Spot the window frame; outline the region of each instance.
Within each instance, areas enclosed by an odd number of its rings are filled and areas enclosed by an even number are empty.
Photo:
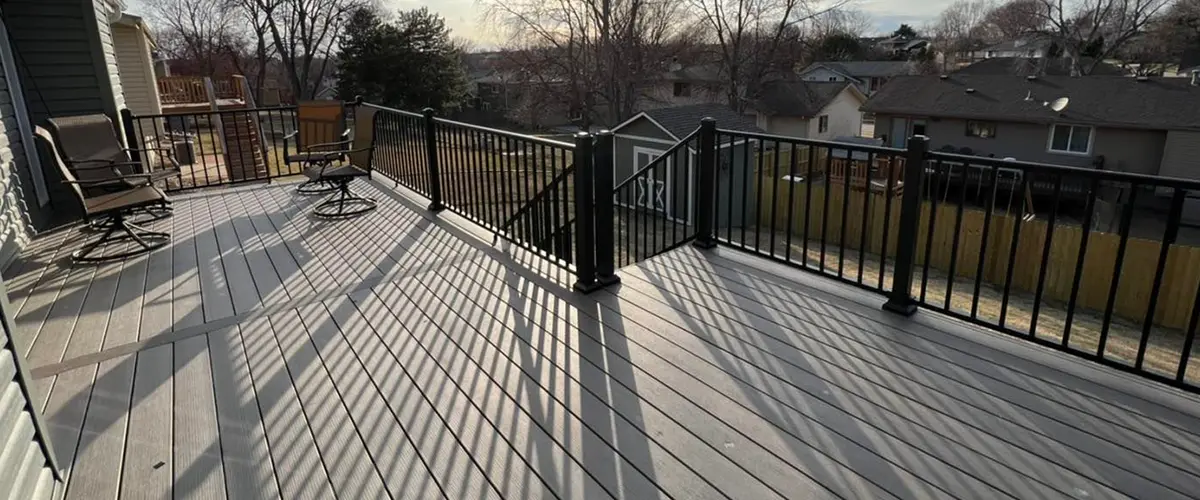
[[[829,115],[818,115],[818,133],[826,133],[829,129]]]
[[[690,82],[673,82],[673,97],[691,97],[692,93],[692,90]]]
[[[964,133],[966,137],[970,137],[984,139],[995,139],[997,134],[998,123],[994,121],[978,120],[966,120]],[[972,134],[972,124],[983,124],[990,125],[990,129],[991,135],[986,136],[974,134]]]
[[[1057,154],[1079,156],[1091,156],[1093,151],[1096,130],[1095,126],[1070,123],[1051,123],[1049,130],[1046,149],[1048,153]],[[1071,141],[1074,137],[1075,130],[1079,128],[1086,128],[1088,132],[1087,146],[1086,151],[1081,152],[1077,151],[1054,149],[1054,140],[1056,131],[1059,126],[1065,126],[1070,128],[1071,132],[1067,139],[1067,147],[1070,148]]]

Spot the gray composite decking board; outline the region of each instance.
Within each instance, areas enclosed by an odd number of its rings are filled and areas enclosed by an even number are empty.
[[[228,202],[228,196],[208,200],[213,225],[211,233],[218,250],[223,279],[228,289],[233,310],[232,314],[244,314],[264,303],[263,296],[260,294],[242,244],[233,228],[233,219],[242,215],[232,210]],[[273,269],[269,268],[262,270],[266,275],[274,277]]]
[[[382,394],[370,379],[367,370],[350,347],[342,331],[346,329],[346,321],[356,321],[347,317],[348,308],[329,310],[323,303],[301,309],[301,314],[308,325],[317,324],[308,328],[311,339],[341,396],[352,416],[355,424],[392,498],[446,498],[412,443],[409,435],[393,414]]]
[[[59,255],[64,255],[65,249],[73,247],[66,242],[73,241],[68,237],[77,234],[73,228],[65,228],[47,236],[33,239],[22,252],[22,257],[35,255],[40,258],[23,258],[19,256],[3,273],[6,286],[10,297],[11,312],[16,318],[21,312],[25,304],[48,273],[65,272],[52,264],[58,261]]]
[[[336,287],[340,284],[316,255],[312,253],[304,242],[302,235],[288,221],[288,216],[280,212],[281,208],[274,201],[267,192],[260,196],[255,196],[253,200],[265,214],[263,218],[270,226],[266,228],[259,228],[260,231],[267,230],[277,234],[285,248],[292,254],[299,267],[300,271],[307,277],[316,294]]]
[[[570,380],[563,371],[552,371],[550,364],[540,364],[545,374],[533,368],[497,370],[493,367],[512,363],[499,350],[485,348],[482,342],[463,342],[462,337],[473,339],[474,330],[458,319],[441,325],[459,350],[469,356],[472,363],[495,383],[544,429],[552,430],[557,442],[612,494],[626,498],[668,498],[659,485],[673,491],[681,498],[720,498],[720,494],[656,444],[649,444],[650,439],[592,393],[573,385],[569,386],[560,382]],[[498,325],[479,323],[479,334],[488,335],[490,330]],[[636,455],[631,460],[612,448],[614,444]],[[431,308],[426,310],[427,314],[444,313]],[[462,311],[478,316],[478,311]],[[444,310],[445,304],[433,306]],[[391,295],[400,295],[394,288]],[[607,434],[606,440],[598,432]]]
[[[411,232],[414,229],[421,230],[424,226],[417,226],[415,221],[422,220],[421,215],[405,210],[396,210],[392,201],[369,191],[364,195],[378,198],[378,209],[372,212],[366,217],[358,217],[336,225],[345,238],[363,243],[363,249],[379,271],[381,276],[390,276],[402,270],[424,263],[428,255],[415,254],[408,251],[416,241]],[[447,256],[454,252],[447,252]]]
[[[202,282],[198,265],[196,233],[195,228],[197,222],[205,216],[201,212],[205,208],[196,205],[203,203],[203,198],[188,200],[183,206],[176,209],[179,213],[174,214],[171,218],[173,226],[172,237],[175,241],[170,247],[172,255],[172,321],[170,330],[205,323]]]
[[[663,413],[668,419],[683,420],[679,424],[698,434],[716,451],[751,471],[761,480],[771,481],[776,488],[791,494],[804,483],[807,496],[830,495],[816,481],[801,475],[792,462],[778,458],[781,449],[787,448],[771,438],[772,433],[759,435],[753,431],[760,427],[757,417],[732,421],[728,426],[716,415],[704,416],[705,406],[693,404],[683,392],[691,393],[690,384],[675,385],[658,380],[662,375],[629,366],[630,348],[622,339],[597,331],[598,320],[590,316],[577,316],[571,320],[559,319],[557,314],[579,314],[549,292],[523,300],[519,312],[535,324],[553,322],[556,331],[569,332],[576,330],[584,334],[570,348],[590,362],[581,367],[606,367],[601,377],[612,377],[632,391],[628,397],[641,398],[654,407],[642,410],[643,415]],[[491,289],[505,284],[486,282],[499,278],[488,271],[473,270],[475,282],[462,275],[453,278],[467,283],[457,285],[483,293],[499,294],[494,300],[516,301],[525,296],[510,285],[507,291]],[[860,497],[885,497],[888,493],[860,479],[848,487]],[[730,473],[722,474],[704,474],[705,477],[720,477],[724,488],[729,488]],[[677,452],[680,457],[687,461],[704,454]],[[726,494],[747,495],[747,488],[738,488]],[[489,304],[480,307],[503,308],[502,304]],[[840,468],[836,463],[826,463],[825,467]],[[694,466],[711,467],[708,463],[702,462]],[[537,339],[529,339],[530,344],[538,345]],[[578,379],[588,383],[589,378],[585,376]],[[742,434],[748,429],[753,436]],[[540,305],[547,301],[554,306]],[[552,312],[538,311],[543,307]],[[600,339],[607,339],[602,345]]]
[[[325,463],[319,453],[312,433],[311,424],[302,410],[296,390],[284,362],[283,355],[275,341],[271,323],[263,316],[239,325],[239,336],[260,410],[277,480],[284,498],[312,499],[317,498],[332,498],[334,494]]]
[[[500,429],[475,407],[468,396],[459,389],[455,377],[467,378],[472,374],[464,373],[449,375],[442,371],[434,354],[426,351],[426,347],[415,339],[402,337],[413,328],[431,328],[428,323],[419,319],[420,313],[412,309],[401,322],[401,327],[392,326],[375,330],[389,349],[400,348],[392,351],[406,377],[421,390],[422,394],[437,414],[444,427],[441,431],[453,434],[494,488],[505,498],[555,498],[548,486],[535,474],[526,460],[511,444],[515,434],[518,443],[528,440],[520,438],[529,430],[522,426]]]
[[[1163,421],[1148,414],[1145,409],[1153,410],[1155,406],[1144,401],[1136,407],[1115,408],[1101,401],[1102,406],[1072,403],[1069,399],[1026,389],[1038,389],[1040,384],[1030,383],[1028,375],[1010,375],[1010,363],[994,362],[973,355],[969,352],[947,349],[944,343],[956,341],[948,334],[929,336],[904,329],[898,324],[881,322],[879,318],[857,315],[850,318],[838,317],[838,307],[797,292],[771,291],[784,299],[787,307],[796,307],[798,314],[811,317],[810,321],[838,321],[844,338],[858,337],[857,341],[887,356],[928,371],[944,374],[947,379],[975,380],[979,375],[1002,383],[972,386],[964,393],[969,396],[990,396],[1019,404],[1026,408],[1047,413],[1066,423],[1088,423],[1085,428],[1106,438],[1119,440],[1125,431],[1142,435],[1120,444],[1151,454],[1158,453],[1164,448],[1176,461],[1179,452],[1195,448],[1194,439],[1186,428],[1180,429],[1183,433],[1172,432],[1170,440],[1161,436]],[[997,351],[991,357],[1008,359],[1008,355]],[[863,335],[865,331],[877,331],[888,335]],[[1103,391],[1103,385],[1096,384],[1089,392]],[[1041,379],[1047,384],[1054,383],[1053,378]],[[887,340],[893,336],[903,339],[898,341]],[[979,345],[975,350],[992,349]],[[1068,358],[1064,363],[1080,363]],[[867,314],[874,314],[874,310],[866,309]],[[964,392],[947,390],[951,394]],[[1164,391],[1159,388],[1150,388],[1155,391]],[[1108,431],[1122,431],[1115,434]]]
[[[497,443],[501,453],[516,453],[516,458],[508,458],[509,463],[517,466],[505,468],[509,479],[501,480],[502,474],[491,474],[505,498],[612,498],[610,493],[603,487],[534,419],[476,366],[459,353],[456,345],[451,343],[442,330],[448,326],[423,311],[427,319],[419,321],[408,330],[412,336],[406,342],[416,341],[435,368],[427,372],[433,378],[423,383],[426,387],[453,385],[457,391],[455,398],[467,401],[465,413],[471,414],[470,419],[477,418],[488,422],[508,445]],[[477,451],[477,456],[496,457],[497,451],[481,453]],[[526,479],[531,474],[541,482]],[[459,328],[471,328],[460,324]],[[529,485],[520,484],[527,481]]]
[[[221,460],[224,468],[225,486],[229,498],[280,498],[279,484],[274,471],[275,467],[271,455],[257,396],[250,378],[250,373],[237,327],[232,326],[208,334],[209,356],[212,367],[212,381],[220,441]]]
[[[372,256],[367,248],[359,242],[355,235],[344,230],[345,226],[360,223],[365,220],[377,220],[380,216],[380,211],[373,211],[356,218],[348,220],[332,220],[318,218],[312,215],[311,210],[324,197],[308,197],[281,189],[271,191],[277,201],[296,210],[290,220],[303,234],[315,236],[315,240],[309,245],[313,252],[320,256],[328,268],[334,269],[347,279],[339,284],[345,285],[382,276],[383,272],[376,266],[377,257]]]
[[[1102,460],[1102,464],[1081,464],[1085,471],[1094,467],[1099,475],[1106,476],[1111,472],[1121,474],[1121,470],[1105,472],[1110,464],[1167,485],[1173,485],[1177,491],[1186,491],[1189,484],[1200,484],[1200,476],[1185,467],[1197,457],[1174,455],[1169,460],[1143,441],[1118,431],[1101,433],[1119,437],[1143,450],[1135,451],[1110,442],[1105,435],[1089,434],[1090,430],[1079,429],[1079,419],[1059,421],[1032,412],[1024,411],[1009,402],[981,394],[972,387],[933,373],[925,373],[915,376],[908,374],[920,368],[898,361],[877,361],[884,353],[853,358],[839,350],[825,348],[826,344],[836,346],[836,338],[828,335],[812,335],[806,338],[792,337],[802,342],[795,347],[804,352],[808,363],[817,358],[824,365],[845,368],[847,374],[862,382],[849,381],[847,388],[852,395],[855,387],[871,386],[882,387],[919,405],[964,422],[981,432],[991,434],[1029,450],[1033,450],[1053,461],[1060,462],[1079,461],[1072,450],[1086,452],[1085,461]],[[781,322],[784,331],[805,334],[815,328],[811,323],[805,324],[798,319],[794,310],[765,296],[746,291],[746,300],[738,305],[742,311],[750,312],[770,306],[772,320]],[[953,391],[924,390],[930,378],[943,379],[945,386],[956,387]],[[697,288],[701,296],[722,292],[705,289],[698,280],[689,282],[688,286]],[[640,279],[638,270],[626,269],[623,275],[632,277],[624,283],[631,285]],[[885,372],[870,367],[894,365],[900,368]],[[723,283],[721,287],[734,290],[745,287],[732,283]],[[994,400],[981,404],[972,402],[986,397]],[[1067,446],[1067,450],[1060,450],[1055,441]],[[906,377],[903,382],[892,377]]]
[[[654,304],[661,299],[651,286],[648,291],[637,289],[649,283],[640,282],[636,271],[627,269],[625,274],[633,278],[624,283],[618,294],[651,311],[658,317],[689,330],[723,331],[795,365],[784,365],[766,372],[788,385],[778,388],[766,383],[758,386],[772,388],[768,393],[781,402],[809,399],[824,402],[826,406],[812,405],[824,413],[844,411],[846,417],[829,416],[823,421],[836,422],[850,416],[901,440],[912,440],[911,445],[925,450],[945,463],[961,469],[1003,490],[1012,491],[1020,487],[1029,487],[1028,491],[1014,491],[1021,497],[1028,497],[1045,488],[1057,488],[1063,495],[1071,495],[1085,483],[1105,484],[1113,491],[1088,491],[1090,496],[1113,496],[1118,488],[1128,492],[1140,491],[1158,498],[1179,497],[1179,493],[1164,489],[1124,470],[1101,463],[1083,463],[1080,456],[1062,455],[1046,459],[976,429],[970,429],[954,419],[940,418],[923,406],[888,405],[886,392],[873,394],[871,400],[853,401],[854,390],[839,387],[843,369],[834,365],[817,368],[804,356],[785,356],[792,345],[784,342],[751,342],[765,332],[774,330],[794,332],[797,327],[773,327],[752,320],[743,325],[712,316],[731,313],[721,310],[724,306],[717,304],[690,305],[675,289],[671,306]],[[757,366],[773,366],[760,362],[741,365],[747,379],[759,379],[763,374],[750,375],[760,370]],[[1052,459],[1065,460],[1075,467],[1091,473],[1090,477],[1081,477],[1072,470],[1059,466]],[[703,335],[716,344],[727,344],[729,340]],[[923,459],[904,460],[919,468]],[[747,309],[754,306],[748,302],[736,305]],[[740,349],[725,345],[732,352]],[[798,366],[804,366],[810,370],[801,371]],[[1096,470],[1102,465],[1107,466],[1106,470]],[[871,439],[877,446],[881,440]],[[836,334],[827,331],[815,333]]]
[[[325,461],[334,490],[339,497],[354,498],[377,498],[385,495],[386,488],[367,451],[341,398],[337,392],[314,347],[309,341],[309,333],[295,310],[268,316],[274,335],[283,354],[285,363],[300,399],[301,406],[313,431],[319,452],[330,460]]]
[[[247,256],[257,288],[264,299],[264,303],[271,305],[285,303],[295,298],[312,295],[316,292],[309,279],[302,271],[296,257],[285,245],[283,240],[279,234],[269,229],[273,227],[258,203],[247,196],[236,196],[228,198],[227,202],[245,214],[245,220],[235,218],[234,229],[243,247],[249,250]],[[274,271],[273,277],[269,271]]]
[[[348,285],[357,281],[362,277],[347,261],[358,252],[347,242],[326,238],[325,232],[308,215],[307,211],[319,200],[315,197],[289,198],[290,193],[282,193],[277,190],[266,190],[260,200],[272,207],[277,229],[282,232],[287,231],[295,234],[303,251],[312,256],[312,262],[326,270],[332,280],[317,289],[322,291]],[[333,230],[331,225],[325,225],[324,229]]]
[[[163,345],[139,352],[136,356],[133,390],[128,421],[130,430],[126,438],[126,445],[121,484],[122,488],[121,496],[166,498],[172,496],[173,468],[172,446],[173,428],[173,379],[172,345]]]
[[[223,253],[218,245],[215,232],[216,224],[212,206],[215,196],[194,200],[188,212],[193,216],[190,226],[191,239],[194,245],[196,265],[200,285],[202,322],[207,322],[234,315],[234,309],[232,295],[222,257]]]
[[[201,498],[222,498],[226,497],[221,445],[219,437],[207,336],[201,335],[174,343],[174,405],[172,412],[174,419],[173,461],[172,468],[174,473],[173,490],[174,497]]]
[[[451,499],[464,498],[494,500],[503,498],[465,446],[460,436],[450,430],[430,398],[408,373],[405,362],[417,348],[412,341],[400,347],[384,338],[385,333],[394,338],[403,326],[385,307],[380,305],[362,312],[367,319],[367,328],[343,332],[350,346],[364,363],[369,375],[376,384],[402,427],[406,429],[420,455],[446,496]],[[366,291],[355,294],[362,296]]]
[[[1141,426],[1141,418],[1150,417],[1163,426],[1182,431],[1187,434],[1148,434],[1153,438],[1171,442],[1186,438],[1190,445],[1200,446],[1195,440],[1200,423],[1200,412],[1196,411],[1197,398],[1142,379],[1005,336],[992,334],[937,315],[921,315],[902,321],[893,315],[884,314],[873,307],[847,309],[831,298],[819,297],[844,293],[828,288],[830,284],[817,281],[802,282],[792,287],[778,287],[779,281],[760,269],[763,264],[743,262],[745,258],[736,252],[719,252],[714,271],[730,276],[747,275],[776,285],[778,293],[792,295],[807,291],[811,305],[825,309],[851,312],[854,317],[872,321],[914,336],[948,359],[967,359],[952,365],[976,369],[987,377],[1049,400],[1062,401],[1087,410],[1120,426],[1135,428]],[[796,272],[785,268],[781,272]]]
[[[46,312],[45,318],[38,327],[28,351],[24,354],[30,366],[38,366],[62,360],[71,333],[74,329],[88,291],[87,285],[96,271],[96,266],[74,266],[61,286],[60,292]],[[37,407],[41,410],[45,409],[53,378],[44,378],[31,381],[29,389]]]

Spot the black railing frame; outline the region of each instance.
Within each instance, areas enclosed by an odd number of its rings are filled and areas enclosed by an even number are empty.
[[[597,269],[596,258],[597,252],[594,207],[594,180],[593,135],[582,131],[575,134],[574,139],[575,146],[573,154],[573,159],[576,175],[574,186],[574,198],[576,227],[576,260],[575,265],[576,279],[572,289],[586,294],[594,292],[603,287],[597,279],[596,273]]]
[[[897,245],[893,270],[893,279],[887,302],[881,307],[885,310],[905,316],[912,316],[917,310],[918,303],[911,294],[912,281],[916,264],[916,248],[921,215],[922,180],[928,148],[928,137],[917,135],[908,139],[904,179],[904,190],[901,198],[900,217],[897,230]]]
[[[441,180],[438,157],[436,134],[436,127],[435,110],[431,108],[426,108],[421,111],[423,116],[427,158],[427,165],[429,170],[430,196],[431,202],[427,209],[435,213],[445,210],[442,195]]]
[[[716,158],[718,151],[716,140],[716,119],[707,117],[701,120],[699,136],[699,166],[698,179],[695,196],[696,218],[696,235],[693,245],[701,249],[711,249],[718,245],[715,232],[715,220],[716,209],[714,199],[716,192]]]
[[[614,196],[610,194],[614,191],[614,134],[608,129],[600,131],[595,137],[592,161],[592,173],[594,177],[594,184],[592,189],[595,242],[596,281],[599,287],[603,287],[619,283],[620,279],[615,272],[615,203]]]

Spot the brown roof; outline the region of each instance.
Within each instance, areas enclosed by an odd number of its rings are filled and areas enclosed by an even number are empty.
[[[1024,77],[1008,75],[953,75],[946,76],[904,76],[894,78],[864,104],[862,110],[875,113],[938,117],[971,118],[1037,123],[1062,121],[1115,127],[1165,130],[1176,129],[1200,129],[1200,114],[1182,111],[1200,109],[1200,86],[1194,86],[1185,78],[1139,78],[1116,76],[1043,76],[1030,80]],[[1062,97],[1069,97],[1069,106],[1061,113],[1055,113],[1044,104]]]

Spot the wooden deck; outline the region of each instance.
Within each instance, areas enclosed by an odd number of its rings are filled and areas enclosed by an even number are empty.
[[[288,184],[216,190],[179,197],[175,216],[159,224],[176,234],[170,250],[102,267],[67,267],[63,256],[80,243],[78,230],[42,237],[7,274],[10,298],[60,460],[69,470],[68,498],[333,498],[493,499],[1126,498],[1200,498],[1200,399],[1098,366],[923,313],[907,320],[879,311],[882,298],[728,250],[682,249],[620,271],[623,284],[586,297],[569,291],[570,275],[518,250],[491,246],[486,235],[453,215],[431,216],[418,199],[377,184],[362,185],[381,201],[381,209],[356,221],[318,222],[306,216],[313,199],[296,196]]]

